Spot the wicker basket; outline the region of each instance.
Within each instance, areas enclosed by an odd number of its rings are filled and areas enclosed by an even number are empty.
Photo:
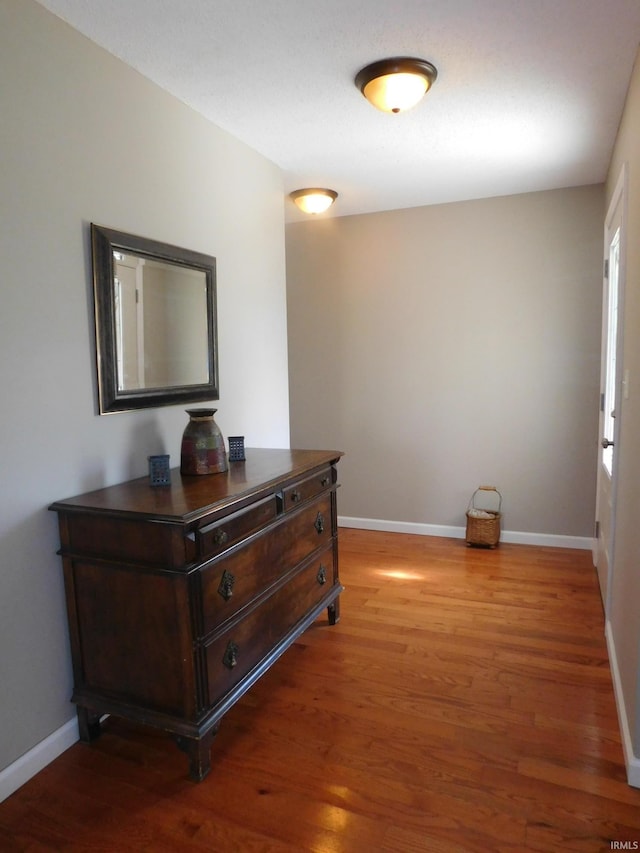
[[[495,486],[479,486],[472,496],[470,500],[466,515],[467,519],[466,526],[466,546],[474,546],[494,548],[499,544],[500,532],[502,496]],[[478,506],[476,502],[479,493],[494,492],[493,505],[490,509],[485,506]],[[481,511],[488,514],[488,518],[475,516],[473,511]],[[498,500],[496,507],[494,498]]]

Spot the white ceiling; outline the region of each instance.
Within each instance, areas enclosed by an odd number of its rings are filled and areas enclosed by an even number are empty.
[[[595,183],[604,180],[640,36],[640,0],[38,0],[85,35],[281,167],[287,192],[303,186],[328,186],[340,195],[327,217]],[[401,55],[417,56],[435,63],[439,73],[433,88],[417,108],[399,115],[382,114],[367,103],[352,82],[359,68],[375,60]],[[288,221],[303,217],[287,199]]]

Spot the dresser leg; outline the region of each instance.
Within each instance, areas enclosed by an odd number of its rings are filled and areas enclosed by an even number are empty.
[[[329,605],[327,609],[328,613],[328,620],[330,625],[335,625],[339,621],[340,617],[340,600],[338,596],[333,603]]]
[[[79,737],[81,742],[89,743],[97,739],[101,735],[100,714],[83,707],[78,706],[77,711],[79,731]]]
[[[203,780],[208,774],[211,768],[211,758],[210,756],[212,744],[220,724],[217,724],[214,728],[201,738],[192,738],[176,735],[176,743],[181,750],[186,753],[189,759],[189,768],[190,776],[194,781],[199,782]]]

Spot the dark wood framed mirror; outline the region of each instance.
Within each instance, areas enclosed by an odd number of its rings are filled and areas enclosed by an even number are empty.
[[[100,415],[151,407],[215,400],[219,399],[217,341],[216,279],[216,258],[204,254],[92,224],[91,235],[96,334],[98,393]]]

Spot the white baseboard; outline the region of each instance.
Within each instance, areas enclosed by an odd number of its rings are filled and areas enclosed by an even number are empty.
[[[620,731],[621,732],[623,751],[627,775],[628,784],[640,789],[640,760],[634,753],[631,735],[617,659],[614,639],[610,621],[606,621],[605,633],[609,658]]]
[[[11,764],[0,772],[0,802],[6,799],[14,792],[61,754],[79,739],[79,735],[77,718],[75,717],[69,721]]]
[[[462,527],[373,519],[347,517],[339,516],[338,521],[338,526],[380,531],[464,539],[466,534],[466,529]],[[528,532],[502,531],[499,541],[514,544],[522,544],[585,550],[592,550],[592,539],[588,537],[579,537],[551,534],[545,534]]]

